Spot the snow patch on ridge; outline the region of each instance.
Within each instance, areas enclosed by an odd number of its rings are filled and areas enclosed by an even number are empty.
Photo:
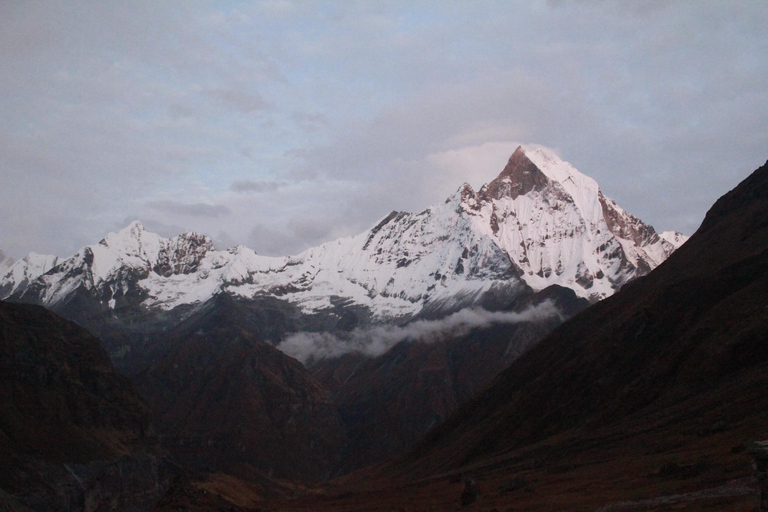
[[[678,248],[686,242],[690,237],[675,231],[664,231],[658,236],[676,248]]]

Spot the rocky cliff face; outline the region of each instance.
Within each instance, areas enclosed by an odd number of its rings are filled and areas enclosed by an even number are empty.
[[[149,417],[146,406],[138,397],[128,379],[117,373],[98,340],[81,328],[37,306],[19,305],[0,302],[0,488],[8,501],[37,510],[96,510],[109,504],[112,510],[149,509],[158,501],[168,484],[161,474],[157,447],[149,434]]]

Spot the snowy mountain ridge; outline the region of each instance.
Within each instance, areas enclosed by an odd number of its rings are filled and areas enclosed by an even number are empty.
[[[573,289],[577,295],[597,301],[611,294],[627,281],[651,270],[688,238],[675,232],[661,235],[602,195],[595,180],[583,175],[544,146],[528,145],[517,149],[500,175],[476,192],[466,183],[446,201],[418,213],[392,212],[374,227],[361,234],[332,241],[289,257],[265,257],[244,246],[217,251],[208,237],[192,232],[167,239],[145,230],[138,221],[96,244],[87,246],[66,260],[31,255],[7,269],[0,280],[1,296],[53,306],[68,300],[77,291],[91,295],[113,310],[128,300],[139,300],[144,308],[164,310],[201,303],[221,292],[245,298],[271,296],[290,302],[308,313],[321,311],[341,303],[369,308],[374,319],[408,318],[428,308],[448,312],[477,303],[487,292],[511,294],[527,285],[538,291],[555,284]]]

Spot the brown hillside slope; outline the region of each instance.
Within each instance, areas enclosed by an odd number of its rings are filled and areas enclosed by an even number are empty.
[[[320,481],[326,479],[338,463],[344,442],[344,431],[337,412],[320,383],[297,361],[262,340],[244,325],[246,316],[239,305],[227,295],[221,294],[212,301],[208,310],[169,330],[156,345],[165,344],[165,349],[149,367],[135,377],[135,385],[157,416],[157,430],[163,436],[164,446],[176,461],[194,470],[225,473],[270,486],[272,477],[300,481]]]
[[[110,510],[148,509],[158,501],[168,483],[159,472],[160,458],[154,441],[146,435],[149,424],[147,409],[126,377],[118,374],[98,340],[82,328],[38,306],[22,305],[0,302],[0,510],[26,510],[25,505],[34,510],[95,510],[102,504],[109,504]]]

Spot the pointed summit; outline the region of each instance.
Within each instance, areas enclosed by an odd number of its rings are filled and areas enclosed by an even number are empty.
[[[59,260],[56,256],[48,255],[41,255],[32,252],[15,262],[12,260],[5,262],[0,261],[0,299],[4,299],[15,292],[17,290],[26,288],[28,284],[55,267]]]
[[[124,228],[120,230],[117,234],[122,238],[130,238],[139,239],[145,234],[153,234],[148,232],[143,225],[139,220],[135,220],[130,223]]]
[[[483,189],[486,196],[492,199],[499,199],[506,197],[513,199],[526,194],[534,190],[541,190],[551,182],[546,176],[527,155],[523,147],[518,146],[508,161],[503,171]]]
[[[108,246],[110,243],[114,243],[119,240],[139,240],[146,231],[142,223],[138,220],[134,220],[125,227],[116,232],[111,232],[99,242],[102,245]]]
[[[144,227],[140,221],[136,220],[116,233],[109,233],[104,239],[100,241],[99,246],[105,247],[114,252],[114,258],[121,258],[123,254],[140,258],[146,260],[154,260],[160,248],[161,242],[161,237],[157,234],[146,231]]]
[[[527,158],[525,152],[525,151],[522,145],[518,145],[517,147],[511,156],[508,162],[508,164],[514,161],[518,161],[524,158]]]

